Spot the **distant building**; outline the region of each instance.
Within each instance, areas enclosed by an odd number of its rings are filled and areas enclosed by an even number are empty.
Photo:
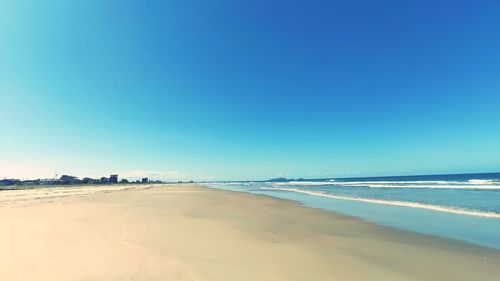
[[[118,175],[114,174],[115,175],[110,175],[109,180],[110,183],[118,183]]]
[[[102,184],[107,183],[108,183],[109,180],[107,179],[109,178],[103,177],[100,178],[100,183],[104,183]]]
[[[40,182],[41,185],[50,185],[61,184],[62,182],[61,180],[55,179],[41,179]]]
[[[94,184],[99,182],[99,180],[93,179],[88,177],[84,177],[82,180],[82,183],[85,184]]]
[[[78,178],[74,176],[66,175],[62,175],[59,180],[60,180],[62,184],[76,184],[80,182]]]
[[[41,181],[40,179],[35,179],[37,180],[25,180],[20,183],[23,185],[39,185]]]
[[[142,178],[141,182],[144,183],[148,183],[149,179],[146,177],[147,178]]]
[[[2,179],[4,180],[0,180],[0,185],[13,185],[20,184],[21,182],[20,180],[16,179]]]
[[[126,179],[122,179],[121,178],[120,183],[125,184],[130,182]]]

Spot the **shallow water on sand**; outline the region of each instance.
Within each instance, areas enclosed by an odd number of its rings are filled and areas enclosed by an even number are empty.
[[[343,214],[358,217],[370,222],[405,230],[465,241],[493,248],[500,249],[500,174],[481,174],[477,175],[435,176],[350,179],[336,179],[278,182],[236,182],[210,183],[210,187],[221,189],[263,194],[285,199],[295,200],[307,206],[332,211]]]

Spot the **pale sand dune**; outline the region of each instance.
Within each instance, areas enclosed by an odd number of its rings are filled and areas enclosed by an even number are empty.
[[[453,241],[384,228],[355,219],[303,207],[295,203],[256,195],[213,190],[192,185],[167,185],[152,187],[135,187],[117,192],[97,193],[93,191],[87,196],[50,196],[50,192],[43,198],[37,197],[12,205],[4,203],[0,205],[0,280],[231,280],[479,280],[497,280],[500,275],[500,252]],[[85,195],[80,189],[75,195]]]

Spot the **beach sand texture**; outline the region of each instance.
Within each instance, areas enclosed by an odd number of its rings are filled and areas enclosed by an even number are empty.
[[[361,220],[301,206],[297,203],[264,196],[210,189],[194,185],[132,186],[116,192],[108,187],[101,192],[96,192],[100,187],[67,190],[55,189],[28,191],[9,191],[0,196],[0,280],[231,280],[418,280],[500,280],[500,252],[460,242],[396,230],[368,223]]]

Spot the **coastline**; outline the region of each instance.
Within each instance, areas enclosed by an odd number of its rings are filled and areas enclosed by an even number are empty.
[[[500,226],[498,218],[498,211],[491,213],[480,209],[480,205],[495,211],[494,202],[498,195],[493,192],[486,202],[479,199],[488,193],[477,191],[459,192],[461,200],[470,199],[465,203],[475,207],[469,209],[464,209],[457,200],[456,193],[448,191],[444,192],[455,198],[449,205],[438,203],[434,205],[419,205],[418,201],[409,200],[400,202],[390,198],[390,201],[374,200],[367,196],[358,195],[347,197],[330,193],[328,189],[318,190],[314,188],[297,190],[294,188],[289,191],[281,188],[269,188],[265,185],[253,184],[240,185],[232,184],[227,185],[215,184],[208,187],[219,189],[243,192],[255,194],[269,195],[276,198],[291,200],[300,203],[304,206],[328,211],[361,219],[368,222],[406,231],[457,240],[495,249],[500,250]],[[437,192],[436,199],[446,196],[441,192]],[[413,196],[412,188],[405,195]],[[389,198],[393,190],[386,189]],[[357,189],[344,190],[351,193]]]
[[[334,210],[326,209],[327,208],[312,205],[305,202],[302,202],[292,197],[279,197],[274,195],[263,193],[254,193],[246,191],[241,191],[230,189],[221,189],[217,187],[212,187],[200,185],[201,187],[206,188],[217,190],[225,192],[230,192],[248,194],[256,196],[260,196],[268,198],[290,202],[304,208],[317,210],[323,212],[342,218],[346,218],[359,221],[363,223],[369,224],[374,226],[384,228],[390,231],[400,232],[404,235],[414,235],[426,237],[430,239],[436,239],[443,240],[443,243],[453,243],[464,244],[468,246],[482,248],[486,250],[500,253],[500,249],[494,247],[471,242],[469,241],[456,238],[447,237],[414,231],[405,229],[370,221],[363,218],[355,215],[351,215]]]
[[[163,280],[167,279],[180,280],[494,280],[500,273],[500,251],[463,242],[389,228],[331,212],[306,207],[297,202],[261,195],[219,190],[197,185],[176,185],[132,186],[128,190],[93,193],[88,196],[72,196],[48,197],[25,202],[21,205],[0,207],[0,247],[5,250],[0,253],[0,279],[11,280]]]

